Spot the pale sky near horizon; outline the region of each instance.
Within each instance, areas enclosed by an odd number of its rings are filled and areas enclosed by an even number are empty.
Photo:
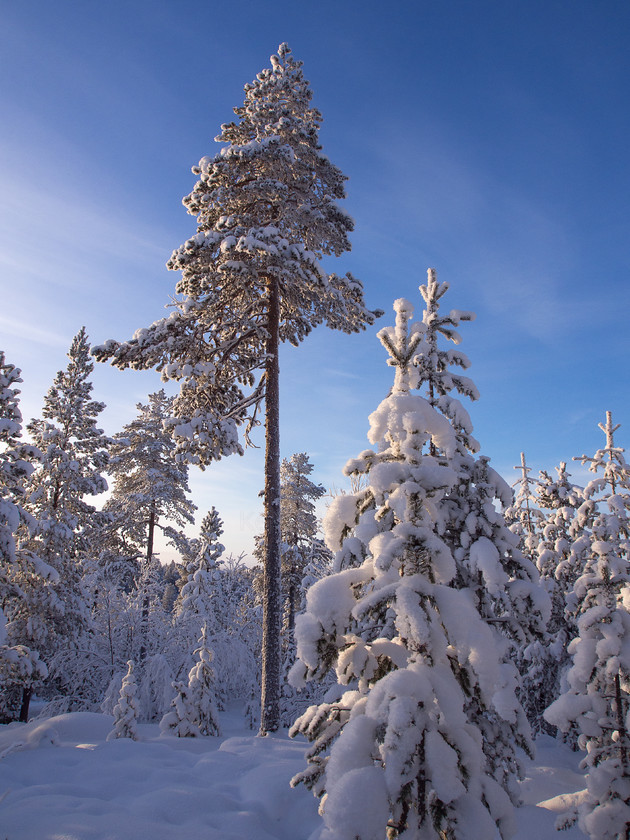
[[[23,371],[22,408],[26,420],[40,415],[43,397],[79,328],[84,324],[93,343],[125,338],[162,315],[178,278],[164,268],[171,251],[196,230],[180,202],[196,181],[189,168],[220,147],[212,140],[243,99],[243,89],[285,40],[302,62],[324,121],[320,137],[324,151],[348,176],[346,208],[356,221],[352,252],[326,266],[341,273],[350,270],[364,282],[367,305],[387,311],[377,325],[361,335],[344,336],[320,327],[297,349],[285,347],[281,355],[282,455],[306,451],[315,465],[313,478],[328,487],[345,487],[344,462],[367,447],[368,416],[387,393],[393,378],[376,330],[393,322],[392,301],[407,296],[421,319],[422,302],[418,289],[431,265],[451,286],[443,306],[475,311],[477,321],[461,326],[462,344],[482,399],[469,408],[482,451],[511,483],[523,450],[535,473],[604,445],[598,424],[611,409],[620,445],[630,449],[628,367],[630,138],[630,3],[577,0],[401,2],[222,2],[15,2],[0,0],[0,349]],[[262,452],[261,448],[190,474],[200,518],[214,504],[225,521],[227,551],[251,551],[253,534],[261,531]],[[162,386],[156,373],[125,373],[97,364],[93,377],[94,397],[108,404],[101,423],[110,435],[135,416],[134,404]],[[584,474],[578,464],[568,467],[576,478]]]

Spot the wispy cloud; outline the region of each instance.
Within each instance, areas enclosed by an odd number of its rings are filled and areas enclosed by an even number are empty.
[[[53,348],[66,348],[68,345],[68,336],[41,328],[33,324],[30,320],[23,318],[10,317],[0,314],[0,331],[3,336],[11,336],[48,347]]]
[[[101,275],[100,266],[111,260],[133,265],[150,263],[163,264],[166,256],[163,237],[141,226],[116,208],[108,207],[96,197],[80,193],[75,189],[50,182],[25,188],[25,184],[9,172],[0,172],[0,263],[4,269],[0,282],[9,286],[15,283],[16,277],[42,281],[66,289],[78,287]],[[3,149],[2,156],[10,159]]]

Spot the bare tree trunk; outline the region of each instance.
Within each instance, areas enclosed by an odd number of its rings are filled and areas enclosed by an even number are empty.
[[[295,626],[295,619],[297,595],[295,583],[292,578],[289,585],[288,600],[288,613],[287,630],[289,638],[292,639],[293,637]]]
[[[23,687],[21,706],[19,716],[19,722],[28,722],[28,718],[30,702],[32,694],[32,687]]]
[[[265,546],[263,620],[261,714],[260,735],[275,731],[279,728],[279,689],[281,662],[280,647],[281,620],[280,503],[279,381],[279,335],[280,313],[279,286],[277,278],[268,277],[269,304],[266,373],[266,422],[265,487]]]
[[[141,618],[141,635],[139,655],[140,662],[145,661],[147,650],[147,632],[149,612],[149,600],[148,593],[145,592],[142,603]],[[154,546],[154,539],[156,520],[156,502],[153,498],[150,508],[148,528],[148,536],[146,556],[146,564],[147,572],[151,562]]]
[[[619,744],[620,756],[624,775],[628,775],[630,767],[628,753],[628,731],[626,727],[624,709],[621,688],[620,676],[618,672],[614,677],[615,687],[615,698],[616,708],[617,728],[619,735]]]

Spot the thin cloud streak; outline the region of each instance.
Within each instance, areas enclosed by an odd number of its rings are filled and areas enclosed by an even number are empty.
[[[9,335],[25,341],[34,342],[41,345],[55,349],[60,348],[67,348],[68,344],[67,336],[43,329],[34,325],[32,322],[25,319],[18,319],[14,316],[9,317],[4,315],[0,315],[0,331],[4,336]]]

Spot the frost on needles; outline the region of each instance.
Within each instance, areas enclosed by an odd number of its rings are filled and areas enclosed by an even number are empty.
[[[321,258],[351,250],[348,236],[355,224],[337,202],[345,197],[345,176],[323,153],[317,137],[323,116],[310,103],[312,92],[287,44],[281,44],[269,67],[245,87],[245,104],[234,109],[237,120],[223,125],[216,141],[224,145],[214,154],[204,156],[192,170],[199,180],[183,202],[189,213],[197,218],[197,232],[172,253],[167,268],[181,272],[171,313],[123,342],[110,340],[92,350],[96,358],[123,368],[158,368],[164,381],[177,381],[181,387],[172,414],[172,430],[181,455],[201,466],[233,452],[242,452],[237,427],[244,425],[248,432],[257,423],[256,416],[267,387],[264,371],[268,348],[271,284],[278,283],[280,310],[279,339],[297,345],[319,324],[350,333],[362,330],[380,314],[366,309],[361,282],[349,273],[342,277],[324,270]]]
[[[279,727],[280,637],[280,538],[279,347],[285,340],[297,346],[318,324],[349,333],[360,332],[380,314],[365,307],[362,284],[349,273],[342,277],[324,270],[321,259],[348,251],[353,221],[337,203],[345,197],[345,176],[322,152],[318,137],[322,116],[310,103],[313,94],[287,44],[281,44],[270,65],[245,86],[245,104],[234,109],[237,120],[221,126],[217,141],[225,145],[216,154],[203,157],[192,171],[199,179],[183,204],[197,219],[197,232],[173,252],[167,267],[181,272],[170,315],[135,333],[132,339],[122,343],[111,340],[93,350],[94,355],[121,368],[158,368],[164,380],[181,383],[170,424],[179,457],[203,467],[224,456],[244,450],[238,432],[243,426],[246,443],[264,403],[266,443],[265,470],[265,583],[263,629],[261,732],[274,731]]]
[[[490,468],[487,458],[477,457],[470,419],[458,396],[477,397],[475,385],[461,372],[469,362],[458,349],[440,349],[441,337],[459,344],[458,322],[472,319],[471,313],[439,313],[439,301],[447,289],[430,269],[427,285],[421,287],[426,306],[422,324],[412,324],[413,306],[406,300],[395,301],[396,324],[378,333],[396,373],[392,391],[370,417],[370,448],[345,466],[345,474],[365,476],[365,487],[333,501],[324,523],[328,544],[336,548],[335,573],[313,585],[307,594],[307,607],[296,623],[298,660],[290,676],[295,684],[322,678],[334,668],[338,684],[320,705],[310,707],[293,726],[292,734],[303,733],[311,742],[307,768],[295,777],[292,784],[304,783],[322,798],[323,840],[447,837],[486,840],[498,829],[503,838],[511,837],[520,765],[518,748],[532,752],[528,723],[516,693],[518,674],[511,658],[512,647],[529,641],[544,629],[549,600],[539,587],[536,567],[521,554],[495,503],[512,498],[508,485]]]

